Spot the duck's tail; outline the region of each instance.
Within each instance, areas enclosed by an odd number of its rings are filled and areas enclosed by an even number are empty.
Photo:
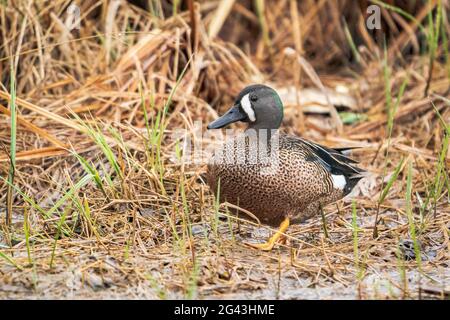
[[[359,181],[363,178],[367,176],[367,171],[354,165],[355,163],[359,163],[356,160],[352,159],[348,156],[350,150],[358,148],[357,147],[353,147],[349,148],[335,148],[335,153],[332,155],[337,158],[340,162],[344,162],[345,165],[349,170],[340,171],[344,176],[346,180],[346,184],[344,188],[344,195],[348,195],[353,189]]]
[[[344,188],[344,195],[348,195],[353,189],[359,181],[363,178],[367,176],[367,171],[362,170],[361,168],[356,168],[361,171],[359,174],[354,174],[350,176],[345,176],[346,180],[346,184]]]
[[[347,151],[356,148],[339,148],[333,149],[302,139],[311,149],[323,166],[333,175],[344,176],[346,181],[343,194],[348,195],[358,182],[360,180],[367,175],[367,171],[354,165],[358,162],[347,155]]]

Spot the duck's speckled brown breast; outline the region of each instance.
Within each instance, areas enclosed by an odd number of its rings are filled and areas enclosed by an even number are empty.
[[[343,197],[343,190],[333,188],[331,175],[312,155],[308,147],[301,139],[291,136],[279,134],[278,147],[278,163],[263,163],[254,157],[255,152],[249,152],[251,144],[247,138],[244,144],[238,143],[236,139],[229,141],[223,145],[223,152],[216,152],[212,162],[208,164],[207,181],[212,191],[217,195],[218,185],[220,179],[220,202],[227,201],[251,212],[263,223],[276,226],[286,217],[291,218],[293,222],[300,222],[318,213],[321,204],[325,205]],[[242,163],[236,163],[234,156]],[[267,170],[273,168],[272,172]]]

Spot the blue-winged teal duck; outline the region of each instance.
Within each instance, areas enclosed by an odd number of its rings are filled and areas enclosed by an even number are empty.
[[[282,239],[282,235],[287,229],[290,223],[301,222],[320,213],[321,207],[342,198],[350,192],[361,178],[364,171],[353,164],[357,163],[342,152],[346,149],[331,149],[295,136],[278,133],[283,117],[283,105],[276,91],[266,85],[252,85],[245,88],[238,96],[233,107],[222,116],[208,125],[208,129],[218,129],[238,121],[247,122],[248,126],[244,133],[226,141],[220,153],[217,151],[208,165],[206,179],[212,191],[220,195],[220,200],[228,202],[249,211],[263,223],[274,226],[279,226],[279,231],[270,238],[267,243],[252,245],[263,250],[271,250],[276,242]],[[266,154],[270,156],[264,158],[252,149],[255,145],[259,151],[265,145]]]

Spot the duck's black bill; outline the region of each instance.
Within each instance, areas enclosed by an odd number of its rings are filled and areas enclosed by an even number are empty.
[[[224,127],[232,123],[239,121],[246,120],[247,116],[241,109],[238,105],[235,105],[223,115],[214,121],[210,123],[207,127],[207,129],[219,129]]]

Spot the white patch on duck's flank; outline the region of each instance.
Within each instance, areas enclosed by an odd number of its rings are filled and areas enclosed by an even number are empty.
[[[240,103],[243,109],[247,115],[251,122],[255,122],[256,120],[255,114],[253,109],[249,98],[249,94],[247,94],[241,99]]]
[[[332,174],[331,177],[332,177],[333,185],[336,188],[342,190],[345,188],[346,184],[347,183],[345,178],[344,175],[336,175]]]

